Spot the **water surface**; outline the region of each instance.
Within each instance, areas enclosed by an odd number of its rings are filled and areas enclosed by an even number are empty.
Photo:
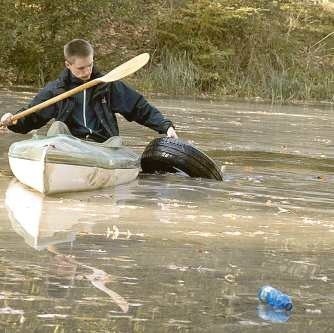
[[[333,136],[334,114],[331,106],[274,106],[258,103],[245,103],[193,100],[152,99],[153,103],[176,123],[179,137],[194,144],[224,168],[224,182],[191,178],[180,175],[142,175],[134,182],[114,188],[95,191],[44,197],[15,181],[9,169],[6,155],[10,143],[30,137],[12,133],[1,134],[0,149],[0,331],[9,332],[288,332],[329,332],[333,330],[334,294],[333,290],[334,268],[333,264],[334,234]],[[258,288],[265,284],[270,284],[288,293],[294,300],[294,310],[281,318],[281,323],[273,323],[270,310],[260,307],[256,296]],[[139,153],[157,135],[150,130],[120,119],[120,128],[125,143]],[[2,91],[0,95],[1,112],[12,112],[23,105],[32,97],[31,93]]]

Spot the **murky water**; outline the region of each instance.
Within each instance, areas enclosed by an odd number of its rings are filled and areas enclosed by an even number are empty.
[[[225,182],[189,178],[179,175],[142,175],[134,182],[114,189],[44,197],[16,182],[9,170],[6,154],[10,143],[28,137],[11,133],[1,135],[0,176],[0,332],[271,332],[334,332],[333,314],[334,310],[334,148],[333,140],[334,110],[330,107],[275,106],[255,104],[183,100],[153,100],[154,104],[176,122],[180,138],[190,141],[224,167]],[[278,314],[260,306],[256,296],[258,288],[268,283],[292,295],[295,309],[289,314]],[[139,153],[156,134],[133,123],[121,122],[121,131],[126,144]],[[0,92],[1,113],[15,110],[32,97],[30,93]]]

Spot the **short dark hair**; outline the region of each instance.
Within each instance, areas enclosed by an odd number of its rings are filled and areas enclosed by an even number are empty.
[[[64,54],[65,60],[70,61],[70,58],[75,57],[87,57],[93,54],[94,54],[94,50],[91,44],[87,41],[83,39],[74,39],[64,45]]]

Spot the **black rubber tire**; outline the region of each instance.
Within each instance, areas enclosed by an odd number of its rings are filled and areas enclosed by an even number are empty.
[[[219,168],[211,158],[193,146],[178,139],[164,137],[153,139],[148,145],[147,145],[141,157],[141,168],[144,173],[167,172],[176,172],[181,171],[192,177],[197,177],[220,180],[223,180],[222,174]]]

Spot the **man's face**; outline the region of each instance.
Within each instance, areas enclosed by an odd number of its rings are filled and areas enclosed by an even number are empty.
[[[74,76],[82,80],[82,81],[86,81],[89,80],[92,73],[93,63],[93,55],[86,57],[72,57],[70,61],[65,60],[65,65],[71,72]]]

